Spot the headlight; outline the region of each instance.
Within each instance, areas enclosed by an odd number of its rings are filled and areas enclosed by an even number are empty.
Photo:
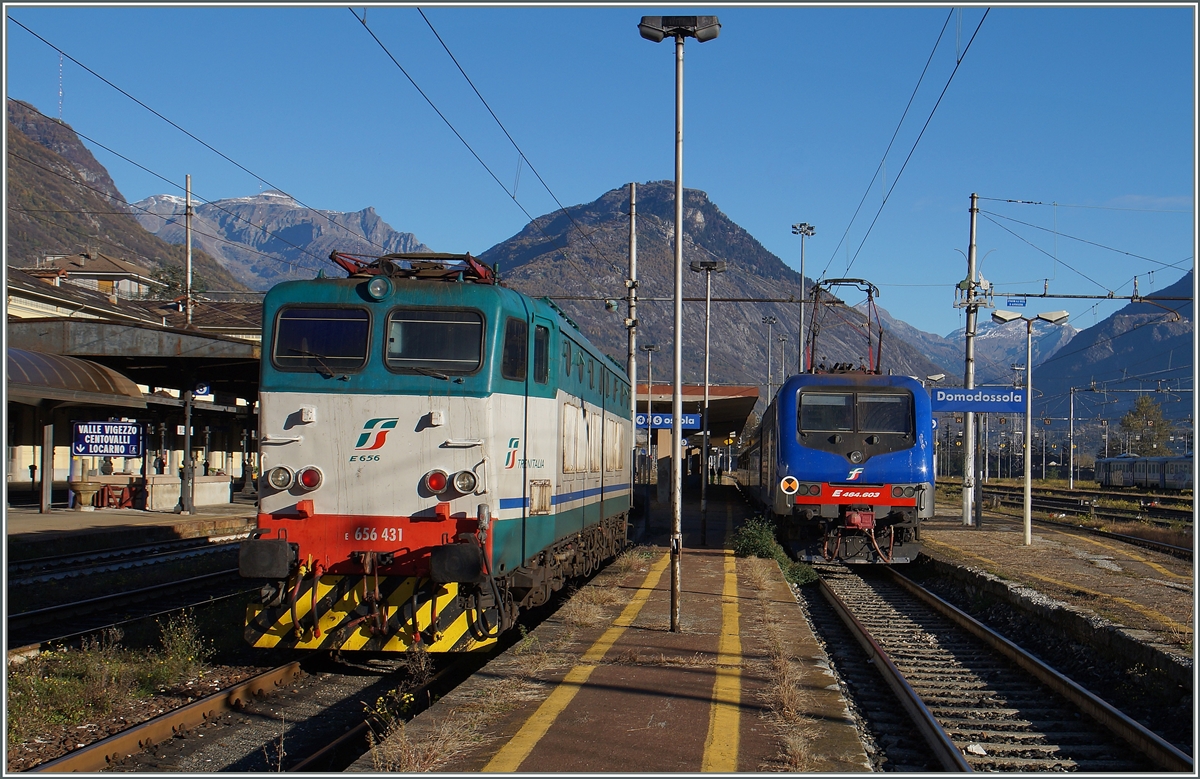
[[[370,297],[376,300],[381,300],[390,295],[392,289],[392,285],[389,279],[383,276],[374,276],[366,285],[367,292]]]
[[[314,490],[321,486],[323,479],[322,472],[314,466],[308,466],[299,471],[296,475],[296,483],[303,489],[309,491]]]
[[[268,484],[273,488],[280,491],[289,489],[293,483],[294,475],[292,470],[285,466],[276,466],[269,471],[267,475]]]
[[[460,493],[465,494],[473,493],[477,485],[477,477],[472,471],[464,470],[456,473],[453,478],[453,485],[455,490]]]
[[[447,488],[449,481],[447,474],[441,470],[433,470],[426,474],[424,478],[424,485],[427,490],[434,494],[442,494]]]
[[[849,455],[850,461],[855,464],[861,463],[863,460],[863,453],[860,451],[852,451]]]

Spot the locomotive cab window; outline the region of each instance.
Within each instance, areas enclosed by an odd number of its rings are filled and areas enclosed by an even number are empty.
[[[397,309],[389,314],[387,326],[386,363],[389,368],[403,372],[425,373],[429,372],[462,374],[475,372],[482,363],[483,319],[479,313],[471,311],[415,309]]]
[[[883,433],[906,434],[911,432],[913,428],[911,412],[911,403],[907,395],[889,394],[858,394],[858,431],[868,433]]]
[[[525,321],[514,318],[509,318],[506,323],[504,344],[503,345],[501,374],[504,378],[523,381],[527,374],[528,348],[528,325]]]
[[[370,324],[368,311],[358,308],[343,308],[292,307],[281,310],[277,317],[272,348],[272,363],[281,370],[296,371],[314,370],[323,374],[346,371],[355,371],[363,367],[367,361]]]
[[[853,395],[848,393],[814,393],[801,393],[800,404],[799,425],[801,430],[825,432],[853,431]]]

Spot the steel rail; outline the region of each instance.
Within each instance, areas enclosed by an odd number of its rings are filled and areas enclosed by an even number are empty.
[[[138,596],[144,596],[152,593],[179,587],[188,584],[201,582],[238,573],[238,569],[234,568],[142,588],[99,596],[93,598],[56,605],[8,615],[11,630],[11,622],[19,620],[28,620],[38,617],[46,617],[59,612],[69,612],[74,609],[93,606]]]
[[[61,773],[74,772],[97,772],[106,768],[113,762],[212,720],[224,713],[241,707],[253,697],[269,694],[277,688],[294,680],[301,674],[300,662],[293,661],[178,709],[173,710],[126,730],[79,749],[67,755],[31,768],[31,772]]]
[[[818,579],[822,594],[831,605],[867,653],[920,731],[945,770],[957,772],[974,772],[965,757],[944,729],[910,685],[888,655],[846,605],[834,592],[824,579]]]
[[[887,571],[897,583],[955,624],[971,633],[1077,707],[1086,714],[1136,749],[1164,770],[1194,772],[1194,764],[1191,758],[1145,727],[1067,677],[1054,670],[1007,639],[891,568]]]

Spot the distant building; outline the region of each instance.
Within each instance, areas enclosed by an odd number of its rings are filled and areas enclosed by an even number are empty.
[[[90,289],[112,298],[139,299],[164,292],[168,285],[153,278],[151,271],[135,264],[94,251],[90,250],[76,255],[48,255],[33,267],[23,267],[18,269],[59,286],[69,284]]]

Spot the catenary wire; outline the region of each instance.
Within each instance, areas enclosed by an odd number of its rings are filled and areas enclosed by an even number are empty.
[[[980,196],[978,200],[983,200],[1016,204],[1051,206],[1062,208],[1072,208],[1156,213],[1169,213],[1192,214],[1192,210],[1172,209],[1147,209],[1123,207],[1100,206],[1076,204],[1048,203],[1040,201],[985,197]]]
[[[1108,287],[1093,279],[1064,261],[1043,249],[996,220],[984,213],[983,217],[994,224],[1023,242],[1071,270],[1083,278],[1091,282],[1107,292],[1111,291]]]
[[[463,136],[399,62],[366,22],[365,17],[360,18],[353,8],[347,8],[351,13],[404,76],[459,140],[524,214],[535,229],[549,240],[550,236],[545,233],[537,221],[503,183]],[[587,269],[582,267],[569,256],[569,252],[564,251],[562,255],[567,261],[584,271],[587,279]]]
[[[213,206],[234,218],[260,230],[265,234],[302,252],[320,261],[327,259],[307,250],[268,230],[264,226],[258,225],[232,212],[215,202],[193,195],[204,203]],[[179,187],[177,183],[157,172],[133,160],[92,138],[72,128],[75,135],[88,141],[142,170],[173,186]],[[298,269],[307,269],[302,266],[295,265],[285,260],[279,259],[279,261]],[[33,112],[49,120],[54,121],[51,117],[47,117],[35,108],[29,107]],[[122,200],[127,206],[136,207],[136,205]],[[224,241],[233,245],[242,246],[234,242]],[[255,251],[247,247],[248,251]]]
[[[913,144],[900,170],[894,178],[892,184],[880,205],[860,244],[846,268],[847,274],[853,265],[860,253],[891,195],[898,183],[947,91],[981,27],[990,11],[988,7],[958,59],[944,87],[921,130]]]
[[[422,9],[418,7],[417,10],[464,78],[520,156],[521,160],[527,165],[558,206],[560,212],[569,219],[574,227],[615,271],[621,272],[602,249],[591,240],[591,233],[587,232],[569,212],[538,171],[498,117],[430,21]],[[513,198],[516,195],[514,186]]]
[[[267,186],[288,196],[304,207],[316,213],[333,225],[382,249],[386,247],[340,224],[323,212],[310,206],[228,156],[104,77],[47,40],[9,15],[8,19],[63,56],[112,88],[194,140],[203,146]]]
[[[831,257],[820,275],[823,279],[838,251],[847,238],[850,230],[874,184],[879,175],[888,154],[901,128],[940,43],[955,10],[951,9],[938,36],[906,106],[872,178],[865,189],[864,193],[841,238],[831,253]]]

